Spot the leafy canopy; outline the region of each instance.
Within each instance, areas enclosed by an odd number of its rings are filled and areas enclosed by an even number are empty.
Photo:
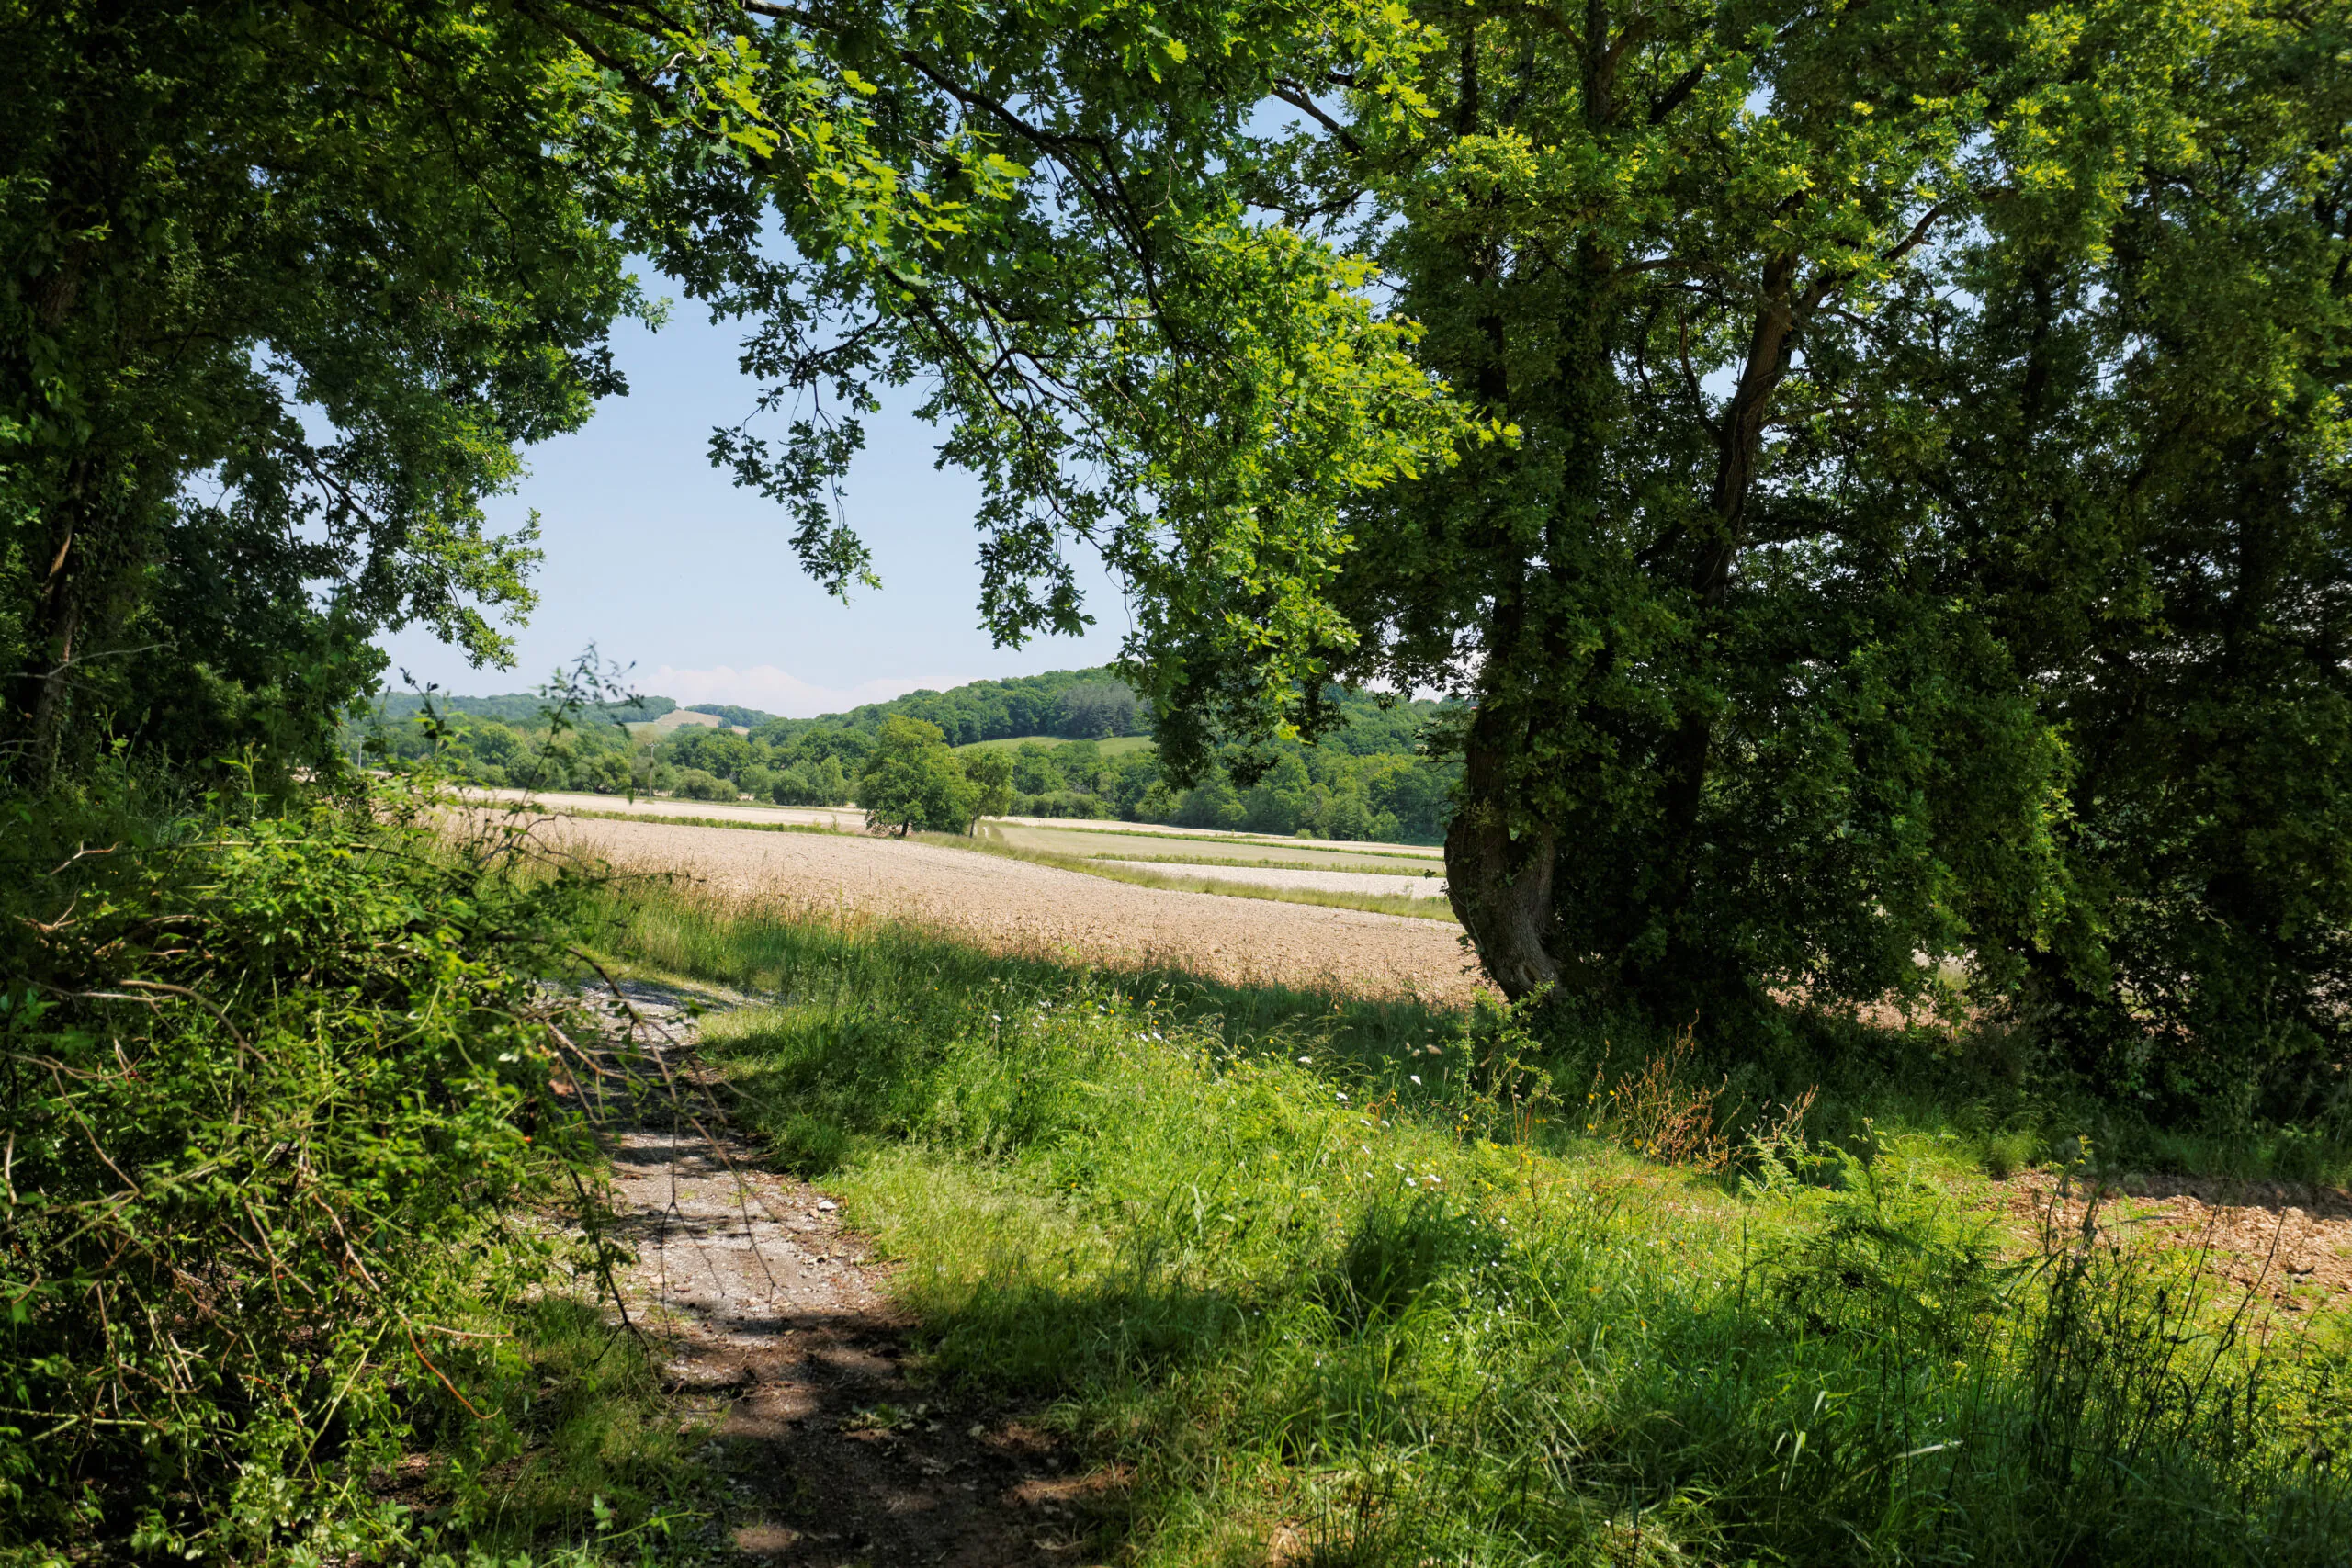
[[[597,398],[622,389],[605,343],[614,318],[647,310],[621,266],[619,152],[633,109],[585,64],[560,28],[510,7],[382,0],[334,7],[213,0],[127,6],[70,1],[0,10],[0,652],[11,679],[0,705],[0,746],[22,777],[88,756],[107,728],[160,753],[203,759],[246,741],[298,761],[324,753],[335,711],[381,668],[367,639],[379,629],[420,621],[482,662],[508,655],[493,615],[527,610],[534,528],[498,535],[480,506],[520,474],[516,447],[578,426]]]
[[[1080,17],[1023,6],[766,6],[731,130],[752,179],[739,208],[682,204],[666,263],[719,313],[742,315],[782,432],[723,431],[714,456],[798,508],[803,558],[836,586],[868,566],[830,502],[876,388],[933,374],[944,457],[982,476],[983,615],[1004,639],[1082,621],[1066,551],[1092,547],[1123,575],[1136,617],[1127,666],[1174,769],[1197,768],[1218,730],[1317,729],[1327,675],[1465,697],[1450,882],[1487,969],[1513,995],[1553,988],[1657,1011],[1755,1009],[1770,994],[1927,999],[1960,959],[1984,995],[2123,1020],[2146,1008],[2238,1055],[2329,1053],[2352,885],[2341,858],[2343,750],[2346,8],[2338,1],[2277,14],[2231,0],[1838,6],[1599,0],[1577,9],[1477,6],[1121,6]],[[2256,813],[2226,804],[2261,777]]]
[[[992,753],[978,753],[985,780],[970,777],[936,725],[893,715],[883,722],[858,778],[857,795],[872,829],[903,837],[910,830],[960,833],[967,831],[983,806],[983,796],[1009,795],[1010,762]]]

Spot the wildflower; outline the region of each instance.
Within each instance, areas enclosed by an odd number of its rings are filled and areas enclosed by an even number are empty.
[[[1421,1084],[1422,1080],[1419,1075],[1409,1075],[1409,1081],[1418,1086]]]
[[[1311,1065],[1311,1056],[1302,1055],[1297,1060],[1298,1065],[1306,1066]]]

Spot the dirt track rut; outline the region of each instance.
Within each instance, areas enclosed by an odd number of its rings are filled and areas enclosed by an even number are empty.
[[[821,1191],[772,1169],[733,1125],[694,1054],[695,1023],[677,991],[625,986],[634,1021],[605,998],[606,1037],[627,1031],[687,1089],[684,1115],[658,1093],[605,1104],[617,1235],[638,1256],[616,1280],[631,1318],[656,1347],[681,1419],[712,1432],[707,1460],[723,1483],[707,1500],[713,1546],[741,1560],[816,1568],[895,1568],[900,1564],[980,1568],[1094,1563],[1115,1524],[1121,1476],[1086,1472],[1022,1412],[923,1387],[913,1361],[910,1318],[887,1297],[887,1272]],[[707,992],[696,999],[720,1008],[741,998]]]

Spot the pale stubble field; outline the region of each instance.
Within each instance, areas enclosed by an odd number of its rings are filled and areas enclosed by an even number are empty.
[[[1068,953],[1098,962],[1171,965],[1231,982],[1334,987],[1362,994],[1411,995],[1460,1006],[1477,989],[1474,964],[1455,925],[1439,920],[1132,885],[997,855],[854,833],[794,832],[552,815],[536,821],[532,834],[548,849],[601,858],[623,873],[685,877],[725,898],[804,908],[820,915],[903,920],[976,942],[994,951]],[[664,803],[673,812],[690,812],[693,803]]]

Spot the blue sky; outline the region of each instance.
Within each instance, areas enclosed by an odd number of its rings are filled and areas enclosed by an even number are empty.
[[[978,622],[975,485],[962,473],[933,468],[935,434],[911,416],[913,388],[867,426],[867,445],[846,485],[846,514],[872,547],[884,589],[856,592],[846,607],[811,585],[791,554],[782,511],[710,467],[704,453],[711,426],[737,422],[749,409],[754,388],[736,372],[735,328],[709,326],[699,309],[681,301],[658,334],[626,322],[614,341],[631,394],[607,401],[581,431],[527,451],[531,473],[515,494],[491,502],[491,517],[509,526],[536,507],[543,521],[537,608],[517,632],[514,670],[478,669],[418,628],[381,638],[394,667],[459,695],[528,690],[593,641],[605,658],[635,665],[634,688],[688,703],[729,701],[797,717],[838,710],[915,689],[1102,663],[1114,655],[1129,622],[1115,585],[1087,562],[1091,630],[1082,639],[1038,638],[1021,649],[994,649]]]

